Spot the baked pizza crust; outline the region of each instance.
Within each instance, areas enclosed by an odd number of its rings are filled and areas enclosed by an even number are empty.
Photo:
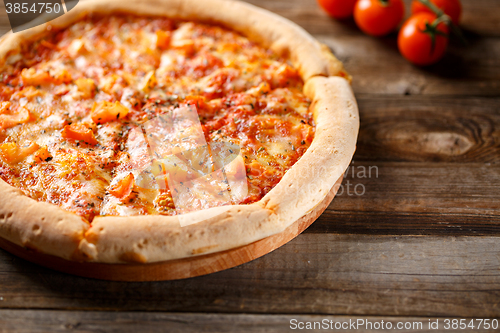
[[[169,260],[222,251],[249,244],[284,230],[321,203],[348,166],[354,153],[359,126],[359,119],[357,105],[349,83],[350,78],[339,61],[332,55],[326,46],[320,44],[298,26],[274,14],[241,2],[224,0],[146,0],[136,1],[114,0],[82,1],[70,12],[46,24],[14,34],[10,32],[0,40],[0,67],[20,50],[22,44],[35,40],[47,33],[48,27],[65,28],[89,12],[106,13],[118,12],[162,16],[221,24],[244,35],[292,61],[305,83],[304,94],[312,100],[313,115],[317,125],[313,142],[301,159],[287,172],[278,185],[259,201],[249,205],[222,206],[179,216],[161,216],[157,215],[124,217],[114,216],[96,217],[91,225],[75,214],[67,212],[54,205],[34,200],[0,179],[0,236],[16,244],[66,259],[110,263],[137,262],[142,263]]]
[[[38,39],[47,32],[47,27],[56,28],[64,28],[90,12],[109,14],[119,12],[153,16],[164,16],[220,24],[240,33],[259,43],[264,47],[272,50],[279,55],[290,59],[294,66],[299,72],[304,81],[314,76],[348,76],[343,67],[342,63],[333,56],[326,46],[317,41],[299,26],[273,13],[239,1],[222,0],[90,0],[80,2],[75,8],[66,14],[42,25],[16,33],[8,32],[0,42],[0,62],[8,58],[9,53],[15,53],[20,50],[19,46],[23,43]]]
[[[78,249],[78,245],[82,240],[90,224],[77,215],[63,210],[57,206],[44,202],[39,202],[24,195],[21,190],[13,187],[0,179],[0,237],[4,238],[14,243],[33,250],[37,250],[45,253],[71,260],[83,260],[81,253]]]

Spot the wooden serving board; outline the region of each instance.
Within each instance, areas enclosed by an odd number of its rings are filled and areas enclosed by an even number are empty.
[[[343,174],[337,181],[325,199],[310,212],[299,219],[281,233],[273,235],[242,247],[200,256],[145,264],[111,264],[69,261],[61,258],[33,251],[15,244],[0,237],[0,248],[28,261],[59,271],[79,276],[106,280],[123,281],[156,281],[181,279],[209,274],[234,267],[258,258],[282,246],[300,234],[316,220],[330,204],[336,194],[343,179]]]

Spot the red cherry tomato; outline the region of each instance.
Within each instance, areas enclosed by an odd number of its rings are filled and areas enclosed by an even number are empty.
[[[317,0],[319,4],[330,16],[338,19],[342,19],[347,18],[352,16],[355,4],[357,0]]]
[[[461,16],[462,8],[460,0],[429,0],[445,12],[445,14],[449,15],[453,22],[458,25]],[[432,11],[426,6],[418,1],[413,1],[411,7],[412,15],[421,12],[427,12],[432,13]]]
[[[438,61],[445,53],[448,43],[448,37],[443,35],[448,35],[448,27],[443,23],[439,23],[436,27],[432,28],[432,23],[436,20],[436,15],[428,13],[419,13],[412,16],[405,22],[398,35],[398,45],[400,52],[406,59],[415,64],[423,66],[432,64]]]
[[[354,10],[354,18],[359,28],[366,33],[373,36],[384,36],[396,29],[399,24],[403,19],[405,10],[402,0],[359,0],[356,4]]]

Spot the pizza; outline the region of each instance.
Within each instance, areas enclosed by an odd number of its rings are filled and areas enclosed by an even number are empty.
[[[310,212],[325,199],[350,162],[354,152],[359,123],[356,103],[349,84],[350,78],[339,61],[322,45],[297,26],[273,14],[237,1],[154,0],[136,1],[81,1],[75,9],[52,21],[19,33],[4,35],[0,45],[0,237],[25,248],[68,260],[107,263],[151,263],[218,252],[242,246],[279,233]]]

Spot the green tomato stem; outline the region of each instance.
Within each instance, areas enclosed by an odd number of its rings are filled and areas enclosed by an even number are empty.
[[[432,24],[435,28],[440,23],[444,23],[449,26],[452,33],[461,41],[463,45],[468,45],[468,43],[460,28],[452,22],[451,18],[447,15],[442,10],[429,0],[416,0],[428,8],[436,14],[437,18]]]

